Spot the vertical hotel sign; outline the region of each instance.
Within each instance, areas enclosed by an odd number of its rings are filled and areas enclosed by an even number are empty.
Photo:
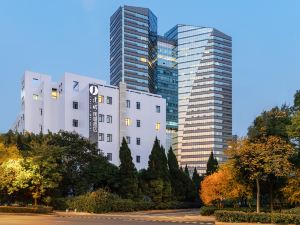
[[[98,86],[95,84],[89,84],[89,138],[92,143],[97,143],[98,145]]]

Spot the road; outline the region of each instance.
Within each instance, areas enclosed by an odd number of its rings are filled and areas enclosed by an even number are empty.
[[[195,219],[196,217],[195,211],[165,211],[153,212],[151,211],[149,212],[122,213],[120,214],[103,214],[99,215],[95,214],[73,213],[58,213],[54,215],[37,215],[33,214],[29,215],[11,214],[0,214],[0,225],[172,225],[194,224],[203,225],[212,225],[215,223],[211,220],[203,220]]]

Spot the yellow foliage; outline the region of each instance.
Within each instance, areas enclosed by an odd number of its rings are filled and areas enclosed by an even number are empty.
[[[290,203],[295,204],[300,203],[300,170],[298,167],[298,169],[288,180],[287,184],[283,189],[282,187],[282,191],[284,195]]]
[[[17,159],[21,157],[20,153],[16,146],[15,145],[11,145],[7,147],[2,143],[0,141],[0,164],[1,164],[6,161],[12,159]]]
[[[219,202],[225,200],[232,199],[232,200],[243,197],[247,197],[247,198],[251,197],[251,189],[246,186],[238,182],[235,175],[232,165],[231,165],[230,161],[227,163],[222,165],[219,170],[215,173],[209,176],[205,177],[201,184],[201,188],[200,195],[203,202],[207,205],[211,205],[215,203],[215,202]]]

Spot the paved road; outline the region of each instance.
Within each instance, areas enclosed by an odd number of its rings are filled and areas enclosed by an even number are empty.
[[[160,211],[140,212],[124,214],[107,214],[103,215],[91,214],[73,214],[71,213],[67,214],[45,215],[27,215],[5,214],[0,214],[0,225],[172,225],[194,224],[203,225],[212,225],[215,223],[212,221],[178,221],[174,220],[174,216],[183,216],[196,215],[197,211],[188,211],[166,211],[164,212]],[[163,214],[163,218],[161,217]]]

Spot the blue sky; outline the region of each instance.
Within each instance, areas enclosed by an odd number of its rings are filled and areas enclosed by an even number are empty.
[[[0,132],[6,132],[14,121],[20,109],[20,79],[25,69],[52,75],[55,81],[66,71],[94,77],[109,81],[109,19],[111,14],[121,5],[125,4],[150,8],[158,16],[158,31],[163,33],[176,24],[180,23],[204,26],[214,27],[233,37],[233,134],[246,135],[247,128],[260,112],[273,106],[285,103],[291,104],[296,90],[300,88],[300,24],[300,1],[294,0],[279,1],[273,0],[253,0],[249,1],[231,0],[140,0],[136,1],[104,0],[51,0],[46,1],[34,0],[0,0]]]

